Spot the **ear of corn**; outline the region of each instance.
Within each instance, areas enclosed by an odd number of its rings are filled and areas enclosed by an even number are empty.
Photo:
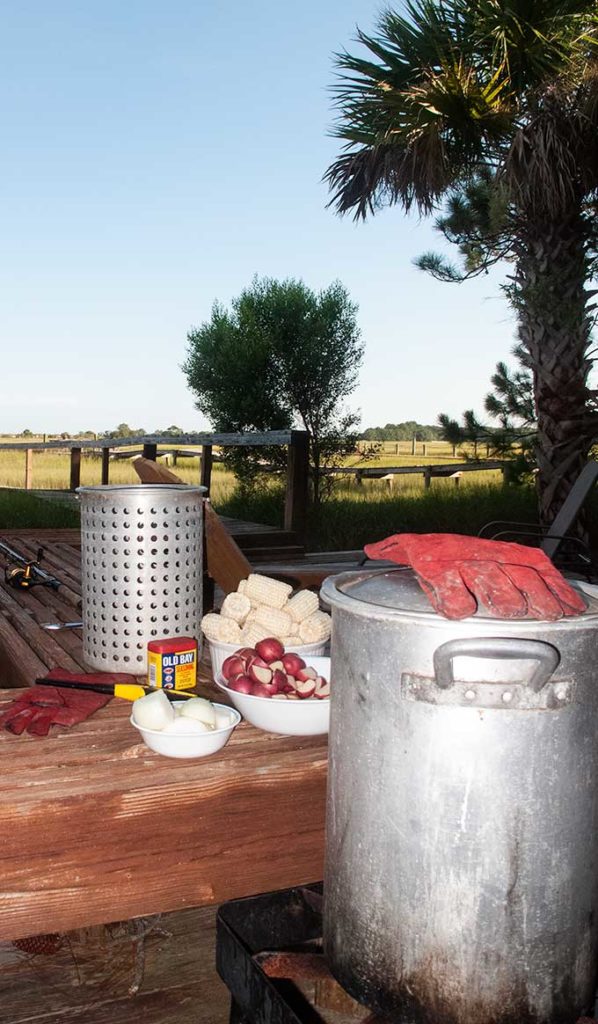
[[[224,643],[240,643],[241,639],[241,631],[237,622],[232,619],[224,617],[215,613],[209,613],[202,618],[201,625],[202,631],[209,641]]]
[[[293,625],[291,618],[286,611],[278,609],[265,605],[261,605],[250,613],[252,621],[265,627],[270,630],[269,636],[279,637],[290,633]]]
[[[326,613],[318,611],[299,623],[299,633],[303,643],[313,643],[326,640],[330,637],[331,631],[331,617]]]
[[[237,587],[237,593],[242,594],[244,594],[246,590],[247,586],[247,581],[246,579],[242,579],[239,583]]]
[[[299,635],[294,635],[293,634],[279,638],[287,650],[293,647],[302,646],[304,642]]]
[[[221,609],[221,615],[235,621],[242,626],[251,610],[251,602],[247,596],[236,592],[227,595],[224,599]]]
[[[319,596],[312,591],[307,590],[303,590],[298,593],[289,599],[287,603],[284,607],[284,611],[287,612],[295,623],[299,623],[314,613],[319,610]]]
[[[253,604],[261,605],[263,604],[273,608],[280,609],[285,605],[292,591],[292,586],[271,578],[257,574],[250,574],[247,580],[247,585],[245,589],[245,594]]]
[[[242,632],[242,646],[253,647],[260,641],[272,636],[272,633],[265,627],[256,622],[252,622],[245,625]]]

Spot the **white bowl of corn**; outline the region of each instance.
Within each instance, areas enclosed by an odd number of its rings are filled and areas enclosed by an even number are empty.
[[[210,612],[202,618],[201,627],[209,645],[214,678],[219,677],[224,660],[242,647],[253,647],[261,640],[272,636],[281,641],[286,651],[296,653],[303,657],[323,655],[327,653],[331,630],[331,619],[329,614],[320,610],[319,596],[312,591],[303,590],[293,594],[289,584],[258,574],[250,574],[246,580],[242,580],[237,590],[225,597],[220,613]]]

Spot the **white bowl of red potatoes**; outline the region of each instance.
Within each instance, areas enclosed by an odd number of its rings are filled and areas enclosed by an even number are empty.
[[[304,659],[293,652],[286,652],[282,644],[275,637],[260,641],[254,648],[241,648],[225,660],[216,681],[220,689],[227,694],[234,706],[248,722],[262,730],[284,735],[302,736],[326,734],[329,728],[330,700],[330,657],[311,657]]]

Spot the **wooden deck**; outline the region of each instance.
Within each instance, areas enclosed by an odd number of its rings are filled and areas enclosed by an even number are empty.
[[[214,972],[214,905],[228,898],[315,880],[322,875],[327,746],[324,738],[275,737],[242,723],[223,752],[203,761],[169,761],[147,750],[129,723],[130,704],[116,699],[74,730],[57,729],[44,739],[0,733],[0,770],[2,778],[0,861],[0,1019],[8,1024],[74,1024],[82,1019],[91,1024],[217,1024],[228,1019],[227,993]],[[46,631],[43,622],[80,619],[80,534],[78,530],[13,530],[2,533],[4,540],[34,557],[40,544],[46,549],[44,565],[62,581],[59,591],[39,586],[27,591],[11,589],[0,579],[0,704],[11,701],[14,687],[25,687],[54,667],[85,671],[80,630]],[[46,949],[13,945],[13,940],[39,933],[56,933]],[[204,662],[199,693],[220,699]],[[137,963],[143,946],[145,973]]]

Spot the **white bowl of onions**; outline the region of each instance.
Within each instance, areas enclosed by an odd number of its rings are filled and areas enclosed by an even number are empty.
[[[133,702],[130,722],[139,732],[145,744],[153,751],[167,757],[184,759],[205,757],[223,748],[241,719],[238,711],[225,705],[208,701],[201,698],[190,698],[170,701],[163,690],[159,689]]]
[[[281,643],[272,637],[257,644],[255,648],[242,648],[226,659],[216,682],[247,721],[262,730],[283,735],[303,736],[327,734],[329,727],[330,703],[330,657],[311,657],[305,660],[294,652],[285,651]]]

